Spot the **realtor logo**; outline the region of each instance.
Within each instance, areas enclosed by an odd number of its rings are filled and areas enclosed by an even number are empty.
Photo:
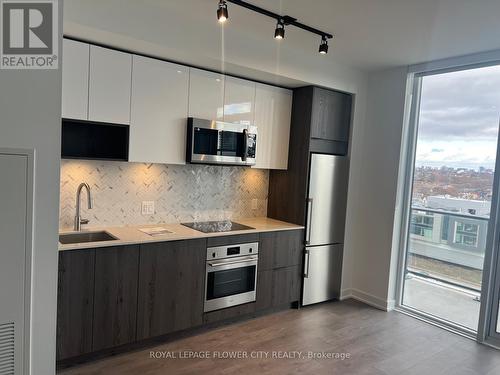
[[[57,0],[34,0],[30,1],[8,0],[0,0],[1,39],[0,54],[0,69],[58,69],[58,35],[57,22],[58,18],[57,5]]]

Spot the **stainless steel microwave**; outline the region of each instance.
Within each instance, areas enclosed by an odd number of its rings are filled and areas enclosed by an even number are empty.
[[[211,164],[234,165],[250,166],[255,164],[256,160],[257,134],[257,128],[253,126],[200,119],[188,117],[187,141],[186,154],[187,162],[192,163]]]

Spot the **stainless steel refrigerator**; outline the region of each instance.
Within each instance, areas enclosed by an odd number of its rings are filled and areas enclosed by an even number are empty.
[[[302,305],[307,305],[334,299],[339,297],[340,291],[343,249],[348,179],[348,159],[344,156],[312,154],[308,187],[306,233],[306,244],[304,262],[304,272]]]

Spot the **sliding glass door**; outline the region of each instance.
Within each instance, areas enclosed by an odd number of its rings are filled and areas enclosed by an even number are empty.
[[[472,334],[477,331],[480,317],[483,270],[491,214],[492,200],[497,196],[494,192],[494,183],[500,113],[500,66],[486,67],[418,76],[415,80],[415,92],[413,106],[413,124],[416,128],[411,141],[406,182],[408,203],[404,220],[404,258],[400,289],[400,306],[416,314]]]

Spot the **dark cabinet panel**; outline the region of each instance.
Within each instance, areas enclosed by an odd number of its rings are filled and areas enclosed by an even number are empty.
[[[284,231],[261,233],[260,239],[259,256],[259,271],[284,267],[294,266],[301,264],[303,255],[303,242],[304,234],[303,230],[291,230],[289,231]]]
[[[137,338],[142,339],[157,336],[203,324],[202,323],[204,295],[206,244],[206,239],[190,240],[142,245],[140,253],[139,287],[138,295]]]
[[[61,152],[61,158],[80,159],[111,160],[128,161],[129,133],[129,126],[76,120],[62,119]]]
[[[92,325],[93,305],[94,283],[94,272],[95,252],[92,248],[83,250],[70,250],[59,253],[58,286],[57,311],[57,360],[60,360],[84,354],[92,351]]]
[[[272,307],[273,279],[273,270],[266,270],[262,271],[259,271],[257,277],[256,300],[256,310],[263,310],[268,309]]]
[[[256,309],[256,302],[251,302],[253,303],[249,303],[227,308],[206,313],[203,316],[203,323],[207,324],[212,323],[223,320],[234,318],[241,316],[248,315],[254,313]]]
[[[125,247],[113,247],[96,250],[95,276],[94,314],[93,335],[93,350],[98,350],[136,341],[137,294],[139,255],[139,246],[127,246]]]
[[[329,90],[318,88],[314,88],[313,99],[313,105],[311,123],[311,137],[321,139],[333,141],[348,142],[351,113],[351,95]]]
[[[273,307],[279,307],[288,305],[300,299],[300,290],[301,270],[299,266],[295,266],[293,267],[281,268],[273,271],[273,290],[272,303]]]
[[[227,236],[215,237],[211,237],[207,238],[207,247],[212,247],[239,244],[255,242],[259,242],[259,233],[253,233],[249,234],[233,235]]]

